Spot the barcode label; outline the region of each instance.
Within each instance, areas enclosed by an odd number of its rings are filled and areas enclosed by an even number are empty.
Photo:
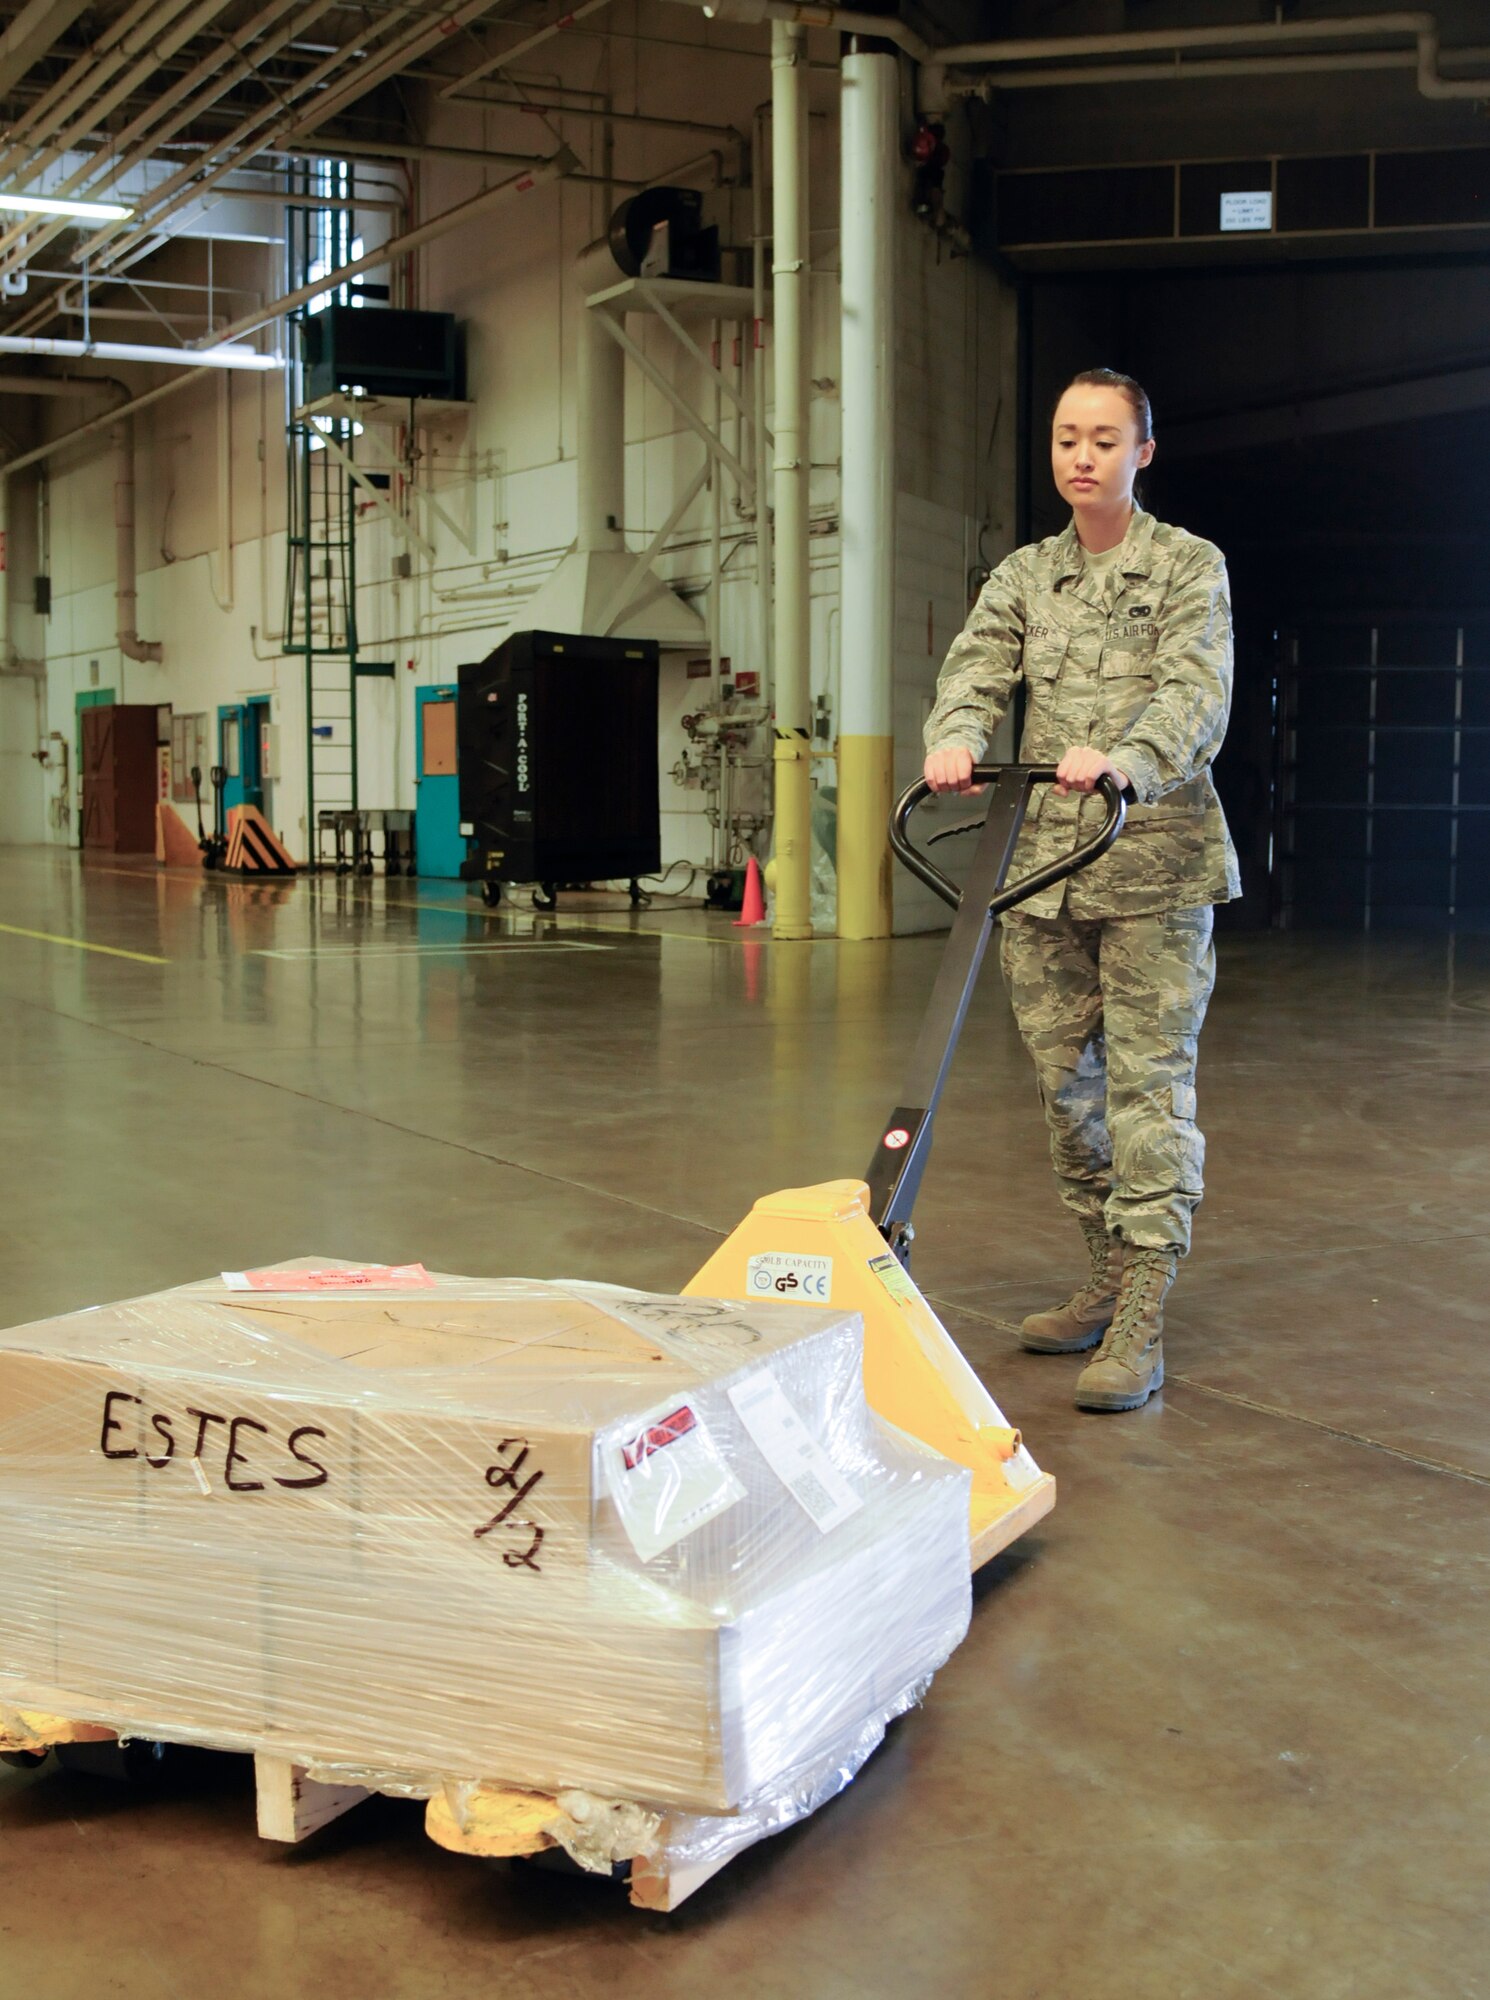
[[[835,1503],[819,1479],[812,1472],[798,1472],[793,1489],[798,1500],[815,1521],[820,1523],[833,1513]]]
[[[821,1532],[826,1534],[863,1507],[862,1498],[832,1463],[822,1445],[808,1430],[769,1369],[762,1369],[729,1389],[730,1398],[746,1430],[771,1467]]]

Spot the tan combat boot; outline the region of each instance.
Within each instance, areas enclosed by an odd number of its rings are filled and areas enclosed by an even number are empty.
[[[1075,1395],[1076,1408],[1095,1411],[1125,1411],[1139,1408],[1154,1391],[1162,1387],[1164,1372],[1162,1344],[1163,1302],[1175,1276],[1178,1258],[1175,1250],[1128,1247],[1117,1306],[1101,1348],[1079,1375]]]
[[[1109,1324],[1115,1309],[1123,1265],[1122,1247],[1117,1239],[1109,1236],[1100,1220],[1082,1220],[1081,1225],[1091,1260],[1091,1276],[1086,1284],[1061,1306],[1031,1315],[1022,1322],[1018,1336],[1021,1347],[1037,1353],[1073,1353],[1095,1345]]]

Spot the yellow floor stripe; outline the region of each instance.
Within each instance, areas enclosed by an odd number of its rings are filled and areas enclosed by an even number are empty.
[[[0,922],[0,932],[89,952],[155,965],[170,964],[168,958],[96,943],[72,937],[48,933]]]

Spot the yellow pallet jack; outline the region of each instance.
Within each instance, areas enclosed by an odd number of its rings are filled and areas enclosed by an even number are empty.
[[[897,859],[956,912],[901,1098],[881,1135],[864,1180],[840,1180],[767,1194],[683,1290],[689,1295],[743,1299],[781,1298],[863,1314],[865,1395],[879,1415],[971,1471],[971,1564],[976,1570],[1050,1511],[1055,1499],[1055,1479],[1041,1470],[909,1275],[911,1215],[929,1154],[935,1114],[996,917],[1094,862],[1114,843],[1124,823],[1124,801],[1110,778],[1098,784],[1107,809],[1101,830],[1055,862],[1008,884],[1007,874],[1034,789],[1057,779],[1053,766],[979,765],[973,778],[991,787],[987,815],[938,830],[927,844],[982,829],[961,890],[909,839],[908,822],[931,788],[919,779],[902,794],[891,817],[890,842]]]

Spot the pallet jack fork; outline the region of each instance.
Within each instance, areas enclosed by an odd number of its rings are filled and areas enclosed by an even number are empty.
[[[971,1565],[977,1569],[1052,1509],[1056,1480],[1041,1470],[909,1275],[911,1215],[929,1154],[935,1115],[995,920],[999,915],[1094,862],[1112,845],[1124,825],[1124,800],[1110,779],[1099,782],[1108,813],[1100,830],[1058,861],[1008,884],[1014,850],[1035,786],[1055,782],[1053,766],[977,766],[974,778],[992,787],[986,816],[939,830],[929,843],[982,828],[966,881],[960,889],[908,838],[910,815],[931,793],[924,781],[913,783],[896,803],[889,832],[896,857],[956,913],[901,1097],[879,1140],[864,1180],[839,1180],[766,1195],[684,1289],[691,1296],[782,1299],[859,1311],[864,1322],[864,1372],[867,1400],[879,1415],[971,1471]]]

